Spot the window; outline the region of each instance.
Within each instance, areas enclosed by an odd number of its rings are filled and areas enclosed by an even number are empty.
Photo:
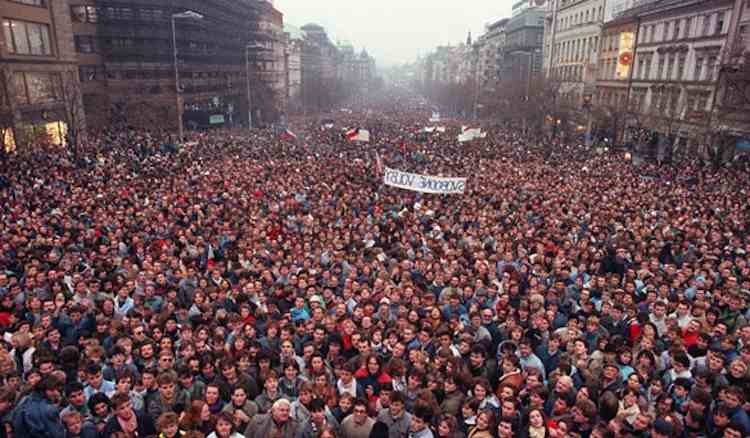
[[[75,43],[76,51],[80,53],[94,53],[98,52],[98,46],[96,37],[92,35],[75,35]]]
[[[60,77],[58,73],[28,72],[15,72],[14,76],[16,95],[17,101],[22,104],[34,104],[52,102],[58,100],[58,96],[60,89]]]
[[[711,17],[710,15],[706,15],[704,16],[703,17],[703,25],[702,36],[708,36],[710,31],[710,25]]]
[[[708,102],[709,94],[704,92],[699,95],[698,100],[698,106],[697,110],[700,111],[706,111],[708,106]]]
[[[98,20],[98,11],[96,7],[92,6],[72,6],[71,8],[73,21],[79,22],[92,23],[96,23]]]
[[[680,55],[677,62],[677,75],[676,80],[680,81],[683,80],[684,74],[685,69],[686,57],[685,55]]]
[[[9,0],[16,3],[19,3],[33,6],[46,7],[46,4],[45,0]]]
[[[671,39],[669,38],[673,36],[671,33],[672,26],[672,22],[668,22],[664,23],[664,31],[662,41],[663,39],[665,41]]]
[[[160,9],[141,9],[139,12],[140,19],[144,21],[163,21],[166,19],[164,11]]]
[[[113,48],[120,48],[124,49],[129,48],[133,48],[135,45],[135,41],[130,38],[113,38],[107,41],[109,45]]]
[[[641,79],[642,77],[644,65],[644,60],[642,57],[638,59],[637,66],[636,70],[634,75],[635,79]]]
[[[86,82],[106,79],[106,73],[103,65],[83,65],[79,67],[79,77],[81,82]]]
[[[677,112],[677,105],[679,100],[680,92],[679,90],[674,90],[670,92],[669,97],[669,110],[672,117],[676,117],[678,115]]]
[[[643,75],[643,79],[648,79],[650,78],[651,66],[652,66],[653,54],[646,56],[645,66],[645,70]]]
[[[716,66],[717,58],[715,55],[708,57],[707,73],[707,77],[706,79],[710,81],[714,80],[715,71],[714,71]]]
[[[722,33],[723,31],[724,24],[725,14],[724,12],[720,12],[717,14],[717,18],[715,26],[714,33],[715,34],[717,35]]]
[[[52,55],[52,51],[49,32],[49,26],[45,24],[14,20],[5,19],[3,22],[4,33],[9,53],[21,55],[26,55],[47,56]]]
[[[704,59],[701,57],[697,57],[695,63],[695,68],[694,73],[693,80],[698,81],[702,80],[703,70]]]
[[[658,69],[657,72],[657,79],[661,79],[663,78],[665,63],[665,56],[663,55],[659,55]]]
[[[675,56],[669,56],[668,54],[667,59],[667,67],[666,80],[673,80],[673,76],[675,60]]]
[[[685,25],[684,36],[685,38],[689,38],[691,36],[691,32],[693,23],[693,19],[694,18],[690,17],[686,19]]]
[[[695,106],[698,102],[698,100],[695,94],[696,93],[688,93],[685,103],[685,107],[686,107],[688,111],[695,111]]]
[[[676,40],[680,38],[680,24],[681,20],[676,20],[674,23],[672,37],[673,40]]]

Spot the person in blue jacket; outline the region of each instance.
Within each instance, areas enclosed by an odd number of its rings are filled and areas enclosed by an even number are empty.
[[[62,383],[52,375],[47,378],[40,380],[29,395],[23,398],[15,409],[12,416],[12,423],[15,436],[22,437],[55,438],[65,438],[65,430],[61,420],[57,405],[61,398],[61,391]]]

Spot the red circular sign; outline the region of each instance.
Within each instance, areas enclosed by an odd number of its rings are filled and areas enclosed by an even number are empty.
[[[632,61],[632,54],[629,52],[625,52],[620,55],[619,59],[619,63],[623,65],[630,65]]]

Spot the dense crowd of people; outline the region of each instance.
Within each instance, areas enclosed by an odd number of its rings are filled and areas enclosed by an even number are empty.
[[[729,166],[718,170],[692,162],[671,167],[635,166],[618,152],[596,153],[578,144],[528,139],[506,129],[490,128],[486,137],[460,144],[455,140],[462,121],[446,121],[447,129],[413,140],[431,115],[391,104],[391,108],[337,115],[334,130],[311,118],[296,122],[297,139],[282,140],[273,131],[196,133],[182,148],[163,147],[161,137],[126,131],[93,136],[74,154],[69,150],[19,154],[0,163],[0,377],[0,436],[30,437],[413,438],[499,438],[750,437],[750,311],[750,208],[747,170]],[[384,186],[380,159],[385,166],[415,173],[469,178],[464,195],[425,194]],[[349,143],[340,130],[351,125],[370,128],[372,144]]]

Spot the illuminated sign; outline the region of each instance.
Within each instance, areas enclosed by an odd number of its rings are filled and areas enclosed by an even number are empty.
[[[621,80],[628,78],[633,61],[634,35],[634,32],[623,32],[620,34],[619,51],[618,60],[616,70],[616,78]]]

